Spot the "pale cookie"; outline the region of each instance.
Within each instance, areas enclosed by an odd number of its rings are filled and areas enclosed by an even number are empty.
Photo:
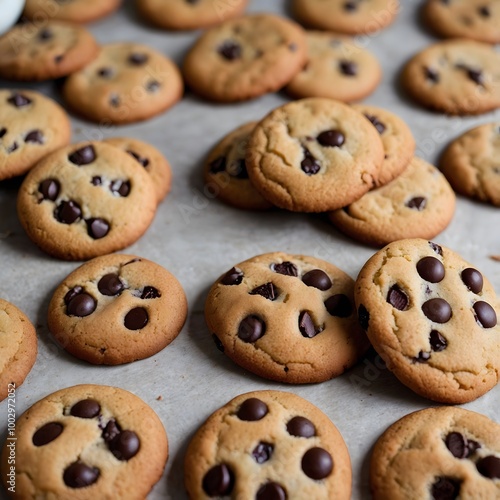
[[[129,255],[114,254],[96,258],[73,271],[56,289],[48,307],[48,325],[52,334],[67,351],[79,358],[95,364],[117,365],[134,361],[154,355],[173,341],[181,331],[187,315],[187,303],[184,291],[176,278],[164,268],[146,259]]]
[[[213,334],[217,346],[234,361],[244,368],[262,377],[286,383],[318,383],[339,375],[355,364],[368,348],[368,343],[357,323],[352,294],[353,280],[345,273],[330,263],[311,257],[276,252],[257,256],[234,267],[218,279],[209,292],[205,306],[205,316],[209,329]]]
[[[498,383],[500,371],[500,326],[497,321],[497,313],[500,309],[500,303],[490,282],[477,270],[455,253],[448,249],[422,239],[408,239],[391,243],[374,255],[362,268],[355,284],[355,297],[359,319],[375,349],[399,380],[420,395],[442,403],[461,404],[474,400],[488,391]]]
[[[8,395],[16,390],[23,382],[35,363],[37,355],[37,338],[35,329],[27,316],[20,310],[12,304],[0,298],[0,401],[4,400]]]
[[[54,101],[35,91],[25,90],[0,90],[0,180],[23,174],[32,168],[40,159],[57,149],[66,145],[70,142],[71,126],[69,119],[65,111]]]
[[[492,44],[500,43],[500,3],[496,0],[427,0],[422,10],[424,21],[434,32],[443,37],[452,38],[462,37]]]
[[[441,500],[490,500],[500,497],[500,425],[483,415],[457,407],[439,407],[421,410],[410,414],[402,418],[388,428],[376,443],[371,457],[370,480],[371,489],[374,500],[418,500],[422,499]]]
[[[0,39],[0,77],[11,80],[17,80],[38,81],[59,78],[79,70],[97,57],[100,49],[91,33],[83,27],[60,21],[48,21],[41,23],[30,23],[17,25]]]
[[[500,207],[500,123],[492,123],[479,126],[466,132],[449,145],[442,156],[439,164],[440,168],[456,191],[466,196]]]
[[[18,499],[34,499],[83,500],[144,499],[157,481],[161,478],[168,456],[168,440],[162,423],[152,408],[135,395],[122,389],[100,385],[77,385],[52,393],[36,403],[17,419],[15,431],[14,466],[10,460],[13,455],[12,441],[7,440],[2,451],[2,480],[11,497]]]
[[[157,204],[156,194],[150,176],[131,156],[115,147],[101,142],[90,142],[71,145],[58,150],[40,161],[29,173],[23,182],[18,193],[17,208],[20,221],[30,238],[43,250],[51,255],[64,260],[84,260],[116,251],[132,244],[146,231],[153,219]]]
[[[148,119],[165,111],[181,99],[183,92],[183,82],[179,69],[170,59],[154,49],[138,43],[116,43],[103,46],[99,57],[80,71],[72,74],[63,85],[63,97],[69,106],[84,117],[97,122],[122,124]]]
[[[210,416],[198,430],[189,444],[184,464],[185,484],[189,497],[197,500],[217,498],[268,500],[272,499],[281,500],[298,498],[349,500],[351,493],[352,473],[348,449],[338,429],[321,410],[303,398],[287,392],[269,390],[251,392],[237,396]]]
[[[219,199],[235,207],[250,210],[267,210],[273,207],[255,188],[249,179],[245,160],[249,138],[255,127],[256,122],[250,122],[239,127],[223,138],[208,155],[204,167],[204,178],[207,188]]]
[[[330,33],[314,31],[308,31],[306,35],[308,46],[308,61],[302,71],[295,76],[286,88],[287,92],[297,98],[312,97],[325,97],[347,102],[358,101],[370,95],[376,88],[380,82],[382,75],[381,67],[378,61],[369,51],[356,45],[348,38]]]
[[[454,115],[471,115],[484,113],[500,107],[500,55],[492,46],[469,40],[453,39],[431,45],[413,57],[404,67],[401,77],[401,83],[412,98],[424,106],[434,110]]]
[[[136,6],[141,15],[150,22],[159,27],[172,30],[190,30],[209,27],[239,16],[243,13],[249,0],[136,0]]]
[[[225,102],[239,101],[253,98],[268,92],[274,92],[286,85],[301,69],[307,60],[305,35],[301,27],[290,20],[269,14],[254,14],[226,22],[205,32],[198,40],[188,53],[185,59],[183,69],[186,82],[196,93],[213,100]]]
[[[310,98],[289,103],[273,111],[257,125],[249,143],[246,161],[250,179],[258,190],[271,202],[282,208],[303,212],[324,212],[340,208],[358,199],[374,186],[384,159],[384,149],[379,133],[365,117],[350,107],[337,101],[321,98]]]
[[[159,150],[150,144],[133,138],[120,137],[105,138],[103,142],[110,144],[121,149],[131,155],[150,175],[154,185],[157,195],[157,200],[159,204],[166,196],[170,190],[172,182],[172,171],[169,162]]]
[[[454,215],[456,202],[454,192],[444,176],[433,166],[421,159],[415,157],[411,163],[401,175],[386,185],[367,193],[359,200],[343,208],[329,214],[330,221],[344,233],[357,240],[370,245],[382,246],[394,241],[407,238],[421,238],[432,239],[446,228]]]

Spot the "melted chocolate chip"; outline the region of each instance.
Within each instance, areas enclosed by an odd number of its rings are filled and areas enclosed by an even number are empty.
[[[385,132],[386,128],[385,124],[379,120],[377,116],[365,114],[365,117],[372,123],[379,133],[379,134],[383,134]]]
[[[406,202],[406,207],[420,211],[421,211],[425,209],[427,204],[427,199],[424,197],[415,197]]]
[[[477,469],[481,475],[490,479],[500,479],[500,458],[492,455],[485,457],[478,461],[476,465]]]
[[[126,430],[119,433],[108,445],[111,452],[118,460],[125,461],[129,460],[137,454],[140,448],[140,442],[139,438],[135,432],[130,430]]]
[[[455,432],[451,432],[446,436],[445,443],[448,449],[455,458],[462,459],[468,457],[469,451],[467,440],[461,433]]]
[[[120,106],[120,97],[116,94],[112,94],[109,99],[109,102],[110,106],[116,108]]]
[[[60,54],[54,57],[54,59],[55,63],[58,64],[64,59],[64,54]]]
[[[431,283],[437,283],[443,280],[445,275],[445,270],[444,266],[441,261],[434,257],[423,257],[417,264],[417,271],[421,278]]]
[[[103,439],[108,445],[120,434],[121,430],[121,429],[114,419],[111,419],[106,425],[101,435]]]
[[[252,295],[260,295],[265,298],[272,301],[276,300],[277,296],[278,296],[278,292],[276,288],[273,284],[274,283],[270,282],[263,285],[257,287],[250,292],[248,292]]]
[[[218,49],[218,53],[222,56],[227,60],[231,61],[240,58],[242,54],[242,50],[241,45],[234,41],[230,40],[226,40]]]
[[[358,320],[360,325],[365,331],[368,329],[369,325],[370,314],[369,313],[365,306],[361,304],[358,309]]]
[[[86,165],[92,163],[96,158],[96,153],[94,147],[91,145],[87,145],[75,151],[68,156],[68,160],[72,163],[78,166]]]
[[[484,6],[482,6],[478,7],[478,13],[481,15],[479,16],[485,17],[487,18],[491,16],[491,12],[489,7],[486,5]]]
[[[299,316],[298,323],[299,330],[302,335],[307,338],[313,338],[317,333],[314,323],[310,315],[307,311],[302,311]]]
[[[277,483],[273,482],[268,482],[260,487],[256,495],[256,500],[286,500],[287,496],[286,492],[282,486]]]
[[[333,461],[331,455],[326,450],[316,447],[307,451],[304,455],[301,463],[303,472],[312,479],[319,480],[323,479],[329,476],[333,469]]]
[[[216,174],[225,171],[226,167],[226,157],[222,156],[217,158],[210,163],[210,171],[212,174]]]
[[[249,178],[245,160],[241,159],[233,162],[227,167],[227,171],[230,176],[240,179],[247,179]]]
[[[54,214],[55,218],[60,222],[66,224],[71,224],[75,222],[80,219],[82,214],[80,206],[74,201],[70,200],[71,201],[62,201],[56,208]]]
[[[420,351],[417,357],[414,358],[415,362],[421,363],[425,363],[426,362],[430,359],[431,355],[431,353],[430,352]]]
[[[38,447],[43,446],[55,440],[63,431],[63,426],[59,423],[55,422],[51,422],[46,424],[36,431],[32,438],[33,445]]]
[[[14,93],[11,97],[7,99],[7,102],[18,108],[26,106],[32,103],[31,99],[19,93]]]
[[[159,290],[152,286],[145,286],[141,295],[141,299],[147,300],[152,299],[160,298],[161,294]]]
[[[94,484],[98,480],[100,473],[98,468],[90,467],[82,462],[78,461],[73,463],[64,471],[63,478],[65,484],[72,488],[83,488]]]
[[[53,33],[50,29],[46,28],[43,28],[38,34],[38,38],[43,41],[46,41],[51,39],[52,37],[53,39]]]
[[[236,414],[239,419],[245,421],[259,421],[267,415],[268,411],[268,407],[264,402],[259,399],[255,398],[249,398],[242,403]]]
[[[146,86],[147,91],[148,91],[152,93],[157,91],[160,87],[161,86],[159,82],[155,80],[152,80],[148,82]]]
[[[268,443],[260,442],[254,449],[252,452],[253,457],[258,464],[264,463],[270,460],[274,449],[273,445]]]
[[[107,79],[111,78],[113,76],[113,72],[112,68],[106,67],[102,67],[104,68],[100,68],[97,72],[98,76],[102,78]]]
[[[239,269],[235,267],[234,267],[228,271],[223,277],[220,281],[220,283],[227,286],[238,285],[242,282],[244,276],[243,272]]]
[[[468,78],[478,85],[484,85],[484,76],[483,71],[470,68],[468,69],[467,70],[467,74]]]
[[[439,73],[434,69],[429,67],[424,67],[424,74],[426,79],[434,83],[438,83],[440,79],[439,77]]]
[[[446,338],[441,335],[438,331],[434,330],[432,330],[430,334],[430,341],[431,347],[434,352],[440,352],[446,349],[448,344]]]
[[[110,191],[114,194],[118,195],[122,197],[126,197],[130,194],[131,186],[129,181],[115,180],[111,182],[110,187]]]
[[[457,480],[453,478],[447,477],[439,477],[432,485],[431,490],[432,498],[435,500],[454,500],[458,498],[460,491],[461,483]]]
[[[83,293],[84,289],[80,286],[75,286],[67,292],[64,298],[64,302],[67,306],[71,300],[79,294]]]
[[[344,60],[339,63],[339,68],[342,74],[346,76],[356,76],[358,72],[358,67],[356,63],[352,61],[351,61]]]
[[[71,415],[79,418],[90,419],[95,417],[99,415],[101,408],[99,404],[96,400],[90,398],[88,399],[82,400],[73,405],[70,411]]]
[[[0,128],[0,139],[4,137],[7,132],[7,129],[5,127],[1,127],[3,128]]]
[[[482,291],[484,282],[483,281],[483,277],[481,273],[475,269],[471,268],[467,268],[462,271],[461,276],[462,280],[468,289],[474,293],[478,294]]]
[[[110,273],[105,275],[99,280],[98,284],[98,288],[101,294],[108,296],[115,296],[120,294],[125,288],[123,283],[120,279],[118,275],[113,273]]]
[[[309,419],[300,416],[296,416],[289,421],[287,425],[287,430],[290,435],[298,437],[310,438],[316,435],[316,430],[314,425]]]
[[[281,263],[272,265],[271,268],[273,271],[279,274],[296,277],[298,276],[298,270],[296,266],[296,265],[291,262],[287,261]]]
[[[18,145],[17,142],[14,142],[12,145],[7,148],[7,153],[11,153],[17,150],[18,149]]]
[[[87,225],[87,231],[89,236],[94,239],[100,239],[104,237],[109,233],[110,227],[109,223],[105,220],[101,218],[91,218],[86,221]]]
[[[42,200],[46,200],[55,201],[59,195],[60,189],[60,183],[55,179],[46,179],[39,184],[38,190],[42,196]]]
[[[266,326],[265,322],[258,317],[254,315],[249,315],[242,320],[239,326],[238,331],[238,337],[243,341],[249,343],[255,342],[259,339],[264,335],[266,330]]]
[[[144,53],[131,53],[128,58],[128,62],[133,65],[141,65],[145,64],[148,60],[148,55]]]
[[[147,311],[141,307],[137,307],[130,310],[126,315],[124,319],[124,324],[127,329],[132,330],[139,330],[143,328],[148,324],[149,318]]]
[[[308,175],[314,175],[318,173],[321,168],[321,166],[318,161],[310,152],[307,148],[303,148],[304,154],[304,158],[301,162],[301,169]]]
[[[203,489],[208,496],[213,497],[226,496],[231,493],[234,485],[234,474],[228,466],[224,464],[213,466],[205,475],[202,482]]]
[[[473,306],[474,311],[477,323],[484,328],[494,328],[497,324],[497,317],[495,311],[491,305],[486,302],[482,301],[477,301]]]
[[[407,294],[396,284],[389,289],[387,296],[387,302],[391,304],[395,308],[401,311],[407,310],[409,304],[409,300]]]
[[[224,346],[218,336],[214,334],[212,334],[212,339],[214,342],[218,350],[224,353],[225,349]]]
[[[437,254],[442,256],[443,255],[443,251],[441,246],[437,245],[436,243],[430,242],[429,241],[429,245],[433,251]]]
[[[96,300],[90,295],[86,293],[81,293],[74,296],[67,304],[67,310],[66,312],[68,316],[84,317],[88,316],[94,312],[97,306]]]
[[[308,286],[316,288],[320,290],[325,291],[331,288],[332,283],[328,275],[323,271],[319,269],[315,269],[308,272],[303,276],[302,281]]]
[[[92,185],[97,186],[103,185],[102,184],[102,178],[99,176],[93,176],[91,180]]]
[[[149,165],[150,161],[148,158],[140,156],[139,154],[131,150],[127,150],[126,152],[130,155],[137,161],[145,168]]]
[[[335,294],[327,299],[324,304],[329,314],[332,316],[344,318],[351,316],[352,312],[352,305],[350,299],[346,295],[342,294]]]
[[[356,11],[358,7],[356,1],[352,0],[350,1],[346,1],[343,5],[343,9],[348,12],[352,12]]]
[[[340,147],[344,144],[345,140],[345,136],[340,131],[336,130],[330,130],[323,132],[318,135],[317,140],[319,144],[325,147]]]
[[[25,137],[25,143],[30,143],[43,144],[44,142],[44,136],[41,130],[31,130]]]
[[[434,298],[425,302],[422,306],[422,310],[427,318],[434,322],[442,324],[447,322],[451,319],[452,315],[452,311],[451,307],[447,301],[441,298]]]

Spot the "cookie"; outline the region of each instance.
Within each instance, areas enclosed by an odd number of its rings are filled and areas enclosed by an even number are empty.
[[[170,165],[168,161],[159,150],[150,144],[133,138],[121,137],[112,137],[102,141],[119,148],[128,153],[149,173],[153,182],[157,195],[157,202],[160,203],[166,196],[170,190],[172,182],[172,173]]]
[[[139,12],[146,20],[159,27],[171,30],[190,30],[204,28],[219,24],[224,21],[240,16],[243,12],[249,0],[230,0],[232,1],[220,0],[216,1],[210,0],[169,0],[168,7],[165,4],[164,0],[137,0],[136,5]]]
[[[355,364],[368,348],[368,344],[356,321],[352,294],[353,280],[345,273],[330,263],[311,257],[276,252],[260,255],[235,266],[217,280],[209,292],[205,306],[205,317],[217,347],[242,367],[262,377],[286,383],[318,383],[339,375]]]
[[[370,484],[374,500],[381,500],[389,498],[396,500],[419,499],[491,499],[500,498],[500,425],[482,414],[456,407],[439,407],[421,410],[405,416],[389,427],[376,443],[371,457],[370,474]]]
[[[500,165],[498,159],[500,155],[500,123],[490,123],[473,128],[451,142],[441,157],[439,167],[457,192],[469,197],[500,207]]]
[[[39,81],[63,77],[79,70],[96,58],[100,49],[91,33],[82,27],[60,21],[50,21],[38,23],[19,24],[0,38],[0,77],[8,80],[31,81]]]
[[[197,93],[206,98],[223,102],[241,101],[257,97],[268,92],[274,92],[286,85],[301,69],[307,60],[305,35],[300,26],[284,18],[269,14],[256,14],[242,17],[238,19],[227,21],[205,32],[189,51],[184,61],[183,70],[186,83]]]
[[[401,175],[386,185],[367,193],[359,200],[343,208],[329,214],[330,221],[341,231],[354,239],[370,245],[382,246],[394,241],[407,238],[433,238],[446,228],[454,215],[456,202],[454,192],[444,176],[433,166],[416,156],[411,163]]]
[[[500,107],[500,55],[492,46],[469,40],[453,39],[434,44],[428,47],[409,60],[402,71],[401,80],[402,85],[411,97],[422,105],[431,109],[453,115],[473,115],[487,112]]]
[[[12,304],[0,298],[0,401],[4,400],[9,395],[9,389],[16,389],[21,386],[34,364],[37,356],[37,338],[35,329],[27,316],[20,310]]]
[[[103,46],[98,58],[81,70],[71,75],[65,82],[62,90],[65,101],[72,109],[88,119],[97,122],[123,124],[148,119],[165,111],[181,99],[183,92],[183,83],[181,74],[176,65],[161,53],[145,45],[131,43],[116,43]]]
[[[500,326],[497,321],[497,313],[500,309],[500,303],[491,284],[480,272],[451,250],[423,239],[407,239],[391,243],[375,254],[361,269],[355,285],[355,298],[359,319],[375,349],[399,380],[420,395],[442,403],[462,404],[478,398],[497,384],[500,372]]]
[[[119,8],[121,4],[121,0],[41,0],[26,0],[23,16],[31,20],[36,21],[47,18],[56,19],[77,23],[87,23],[104,17],[110,14]]]
[[[292,9],[294,16],[302,23],[308,27],[348,34],[363,34],[370,33],[384,29],[394,21],[399,11],[399,0],[293,0]]]
[[[17,210],[20,221],[30,238],[44,251],[55,257],[66,260],[84,260],[116,251],[132,244],[146,231],[153,219],[157,204],[156,193],[149,174],[128,154],[111,145],[100,142],[90,142],[71,145],[58,150],[40,161],[29,173],[20,187],[17,200]]]
[[[466,38],[492,44],[500,43],[500,4],[496,1],[474,0],[455,0],[451,1],[435,0],[427,0],[423,7],[422,12],[424,23],[440,36],[448,38]]]
[[[0,180],[23,174],[33,167],[40,159],[57,149],[70,143],[71,125],[66,113],[56,102],[40,93],[29,90],[0,90]]]
[[[323,98],[310,98],[289,103],[271,112],[257,125],[249,143],[246,161],[250,179],[258,190],[271,202],[277,206],[288,210],[304,212],[324,212],[340,208],[358,199],[373,187],[384,158],[384,148],[379,133],[365,117],[350,107],[337,101]]]
[[[1,457],[2,479],[7,490],[12,487],[12,498],[104,499],[109,500],[119,498],[139,499],[145,497],[162,475],[168,456],[168,442],[164,427],[155,412],[141,399],[129,392],[119,388],[100,385],[77,385],[50,394],[36,403],[18,418],[14,432],[16,441],[6,440]],[[12,443],[14,443],[15,466],[10,462]]]
[[[382,75],[381,67],[377,59],[367,50],[354,44],[349,38],[326,32],[308,31],[306,35],[308,47],[308,61],[302,71],[297,74],[286,87],[286,91],[296,98],[315,97],[325,97],[347,102],[358,101],[370,95],[376,88],[380,82]]]
[[[280,391],[267,390],[250,392],[236,397],[212,414],[197,431],[188,445],[184,464],[186,489],[190,498],[195,499],[222,498],[241,499],[245,498],[258,500],[296,498],[331,498],[346,500],[350,498],[352,475],[349,453],[341,434],[328,417],[318,408],[306,400],[294,394]]]
[[[255,127],[256,122],[251,122],[243,125],[231,132],[218,143],[209,154],[204,164],[204,177],[207,187],[217,198],[230,205],[247,210],[267,210],[273,207],[255,188],[249,179],[245,160],[249,138]]]

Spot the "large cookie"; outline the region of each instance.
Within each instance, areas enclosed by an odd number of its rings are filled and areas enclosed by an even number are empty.
[[[13,498],[56,498],[62,500],[96,499],[109,500],[120,498],[144,499],[161,476],[168,457],[168,442],[164,427],[155,412],[143,401],[128,391],[113,387],[98,385],[79,385],[60,390],[47,396],[33,405],[16,422],[15,441],[7,440],[3,448],[1,469],[3,483]],[[13,442],[15,442],[15,466],[9,464]]]
[[[23,16],[34,21],[38,21],[45,18],[56,19],[78,23],[85,23],[97,20],[108,15],[118,9],[122,2],[121,0],[26,0]]]
[[[312,257],[274,253],[269,253],[252,258],[234,267],[218,279],[209,292],[205,306],[205,315],[209,330],[213,333],[216,346],[242,367],[260,376],[285,383],[318,383],[339,375],[356,363],[369,346],[357,323],[352,296],[353,280],[334,265]]]
[[[149,357],[163,349],[175,339],[181,330],[187,316],[187,301],[181,285],[173,275],[162,267],[146,259],[129,255],[112,254],[96,258],[73,271],[56,289],[49,305],[48,314],[49,329],[61,345],[70,353],[91,363],[113,365],[126,363]]]
[[[457,407],[439,407],[426,409],[412,413],[402,418],[388,428],[375,445],[371,459],[370,474],[371,489],[374,500],[399,500],[418,499],[449,500],[500,499],[500,425],[483,415]]]
[[[288,103],[273,111],[257,125],[249,143],[246,161],[250,179],[259,191],[270,201],[279,207],[294,211],[309,212],[323,212],[337,209],[355,201],[373,187],[384,159],[384,148],[379,133],[365,117],[350,107],[335,100],[320,98],[310,98]]]
[[[352,474],[348,450],[339,431],[324,413],[311,403],[292,393],[268,390],[252,392],[240,395],[212,414],[198,430],[189,444],[184,464],[186,488],[191,499],[223,498],[264,500],[269,499],[284,500],[288,498],[334,499],[345,500],[350,499]]]
[[[500,372],[500,326],[496,319],[500,303],[490,282],[476,269],[451,250],[422,239],[408,239],[391,243],[374,255],[362,268],[355,284],[355,297],[359,319],[375,349],[399,380],[422,396],[444,403],[461,404],[478,398],[497,384]]]

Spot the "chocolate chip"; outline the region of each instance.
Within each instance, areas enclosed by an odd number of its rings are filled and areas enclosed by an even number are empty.
[[[59,194],[60,190],[60,183],[55,179],[46,179],[39,184],[38,190],[41,194],[43,200],[47,200],[54,201],[56,200]]]
[[[442,256],[443,254],[443,252],[442,247],[435,243],[431,242],[429,242],[429,245],[433,251],[437,254]]]
[[[345,140],[345,136],[341,132],[337,130],[330,130],[323,132],[318,135],[317,140],[319,144],[325,147],[340,147],[344,144]]]
[[[477,469],[481,475],[490,479],[496,479],[500,478],[500,458],[492,455],[485,457],[478,461],[476,465]]]
[[[481,16],[484,17],[489,17],[491,16],[491,12],[489,7],[486,5],[484,6],[478,7],[478,11]]]
[[[303,148],[304,152],[304,158],[301,162],[301,169],[308,175],[314,175],[318,173],[321,168],[321,166],[318,161],[310,152],[307,148]]]
[[[255,342],[259,339],[265,334],[266,330],[266,326],[265,322],[258,317],[254,315],[249,315],[242,320],[239,326],[238,331],[238,337],[243,341],[249,343]]]
[[[252,452],[253,457],[258,464],[264,463],[270,460],[274,449],[273,445],[268,443],[260,442],[254,449]]]
[[[220,281],[221,284],[229,286],[235,285],[239,285],[242,281],[244,276],[243,272],[239,269],[235,267],[234,267],[228,271]]]
[[[87,145],[75,151],[68,156],[69,161],[74,164],[78,166],[86,165],[92,163],[96,158],[96,153],[94,147],[91,145]]]
[[[308,272],[302,277],[302,281],[308,286],[316,288],[320,290],[325,291],[331,288],[332,284],[331,280],[325,272],[319,269],[315,269]]]
[[[234,485],[234,477],[233,473],[225,463],[212,467],[205,475],[202,482],[203,489],[208,496],[213,497],[226,496],[231,493]]]
[[[64,54],[60,54],[54,57],[54,59],[55,63],[58,64],[64,59]]]
[[[296,265],[291,262],[287,261],[284,262],[276,264],[273,264],[271,267],[272,270],[277,273],[283,275],[297,277],[298,275],[298,270],[296,266]]]
[[[478,70],[470,68],[468,69],[467,70],[467,74],[468,78],[478,85],[484,85],[484,76],[481,70]]]
[[[467,268],[462,271],[461,276],[462,280],[469,290],[476,294],[478,294],[482,291],[483,287],[483,278],[481,273],[475,269],[471,268]]]
[[[352,305],[350,299],[346,295],[342,294],[335,294],[327,299],[324,304],[329,314],[332,316],[344,318],[351,316],[352,312]]]
[[[91,182],[94,186],[98,186],[102,185],[102,178],[99,176],[94,176],[93,178],[92,176]]]
[[[475,453],[476,451],[477,450],[481,448],[481,445],[476,441],[472,440],[468,440],[467,444],[469,452],[468,451],[468,456],[469,456]]]
[[[434,298],[425,302],[422,306],[422,310],[427,318],[434,322],[442,324],[448,322],[452,316],[452,311],[451,307],[447,301],[441,298]]]
[[[159,82],[155,80],[150,80],[146,85],[146,90],[152,93],[156,92],[160,87],[160,83]]]
[[[43,446],[55,440],[63,431],[63,426],[59,423],[55,422],[51,422],[44,425],[36,431],[32,438],[33,444],[38,447]]]
[[[232,162],[227,168],[227,171],[230,176],[240,179],[248,179],[248,172],[246,167],[246,163],[244,159],[243,159]]]
[[[7,153],[11,153],[17,150],[19,146],[18,146],[17,142],[13,142],[12,145],[7,148]]]
[[[453,478],[447,477],[439,477],[432,485],[431,492],[433,500],[453,500],[457,499],[460,493],[461,483],[457,480]]]
[[[116,194],[122,197],[126,197],[129,195],[131,188],[130,181],[115,180],[111,182],[110,187],[110,191],[114,194]]]
[[[104,440],[108,445],[121,433],[121,429],[114,419],[111,419],[106,425],[101,435]]]
[[[210,171],[212,174],[216,174],[225,171],[226,167],[226,157],[222,156],[221,156],[213,160],[210,164]]]
[[[268,407],[264,402],[259,399],[255,398],[249,398],[242,403],[236,414],[239,419],[245,421],[259,421],[267,415],[268,411]]]
[[[0,128],[0,139],[4,137],[7,132],[7,129],[5,127],[1,127],[3,128]]]
[[[352,61],[351,61],[344,60],[339,62],[339,68],[342,74],[346,76],[356,76],[358,71],[358,67],[356,63]]]
[[[409,300],[407,294],[396,284],[389,289],[387,296],[387,302],[391,304],[395,308],[401,311],[407,310],[409,304]]]
[[[372,123],[379,133],[379,134],[383,134],[385,132],[386,128],[385,124],[379,120],[377,116],[365,114],[365,117]]]
[[[214,334],[212,334],[212,339],[214,342],[218,350],[224,353],[225,349],[224,346],[218,336]]]
[[[118,275],[113,273],[110,273],[103,276],[99,281],[97,286],[100,293],[106,296],[115,296],[121,293],[125,288],[123,283],[120,279]]]
[[[149,317],[147,312],[145,308],[140,307],[136,307],[129,311],[126,315],[124,319],[124,324],[127,329],[132,330],[139,330],[145,327],[149,321]]]
[[[111,78],[113,75],[113,71],[111,68],[107,67],[101,67],[97,72],[98,76],[102,78],[107,79]]]
[[[94,239],[100,239],[104,237],[109,233],[110,227],[109,223],[105,220],[101,218],[91,218],[86,221],[87,225],[87,229],[88,235]]]
[[[290,435],[297,437],[301,437],[308,438],[312,437],[316,435],[316,430],[314,425],[309,419],[300,416],[296,416],[289,421],[287,425],[287,430]]]
[[[218,49],[218,53],[226,59],[230,61],[240,58],[242,51],[241,46],[237,43],[231,40],[226,40]]]
[[[31,99],[21,94],[17,93],[16,93],[6,100],[9,102],[9,103],[18,108],[26,106],[32,103]]]
[[[69,413],[73,416],[86,419],[91,419],[99,415],[101,408],[99,404],[96,400],[90,398],[88,399],[82,400],[73,405]]]
[[[159,290],[152,286],[145,286],[141,295],[141,299],[147,300],[159,298],[161,297],[161,294]]]
[[[145,168],[149,165],[150,161],[148,158],[144,157],[142,157],[137,153],[131,150],[127,150],[126,152],[130,155],[137,161]]]
[[[257,287],[250,292],[248,292],[252,295],[260,295],[265,298],[272,301],[276,300],[278,293],[277,289],[275,287],[272,282],[270,282],[263,285]]]
[[[441,282],[444,278],[445,274],[445,270],[444,266],[441,261],[436,258],[432,257],[423,257],[417,264],[417,271],[421,278],[431,283],[436,283]]]
[[[148,60],[148,55],[144,53],[133,53],[129,55],[128,60],[129,63],[135,65],[141,65],[145,64]]]
[[[100,473],[98,468],[90,467],[82,462],[78,461],[72,464],[64,471],[63,478],[65,484],[72,488],[83,488],[94,484],[98,480]]]
[[[119,433],[108,445],[111,452],[118,460],[125,461],[129,460],[137,454],[140,448],[140,442],[139,438],[135,432],[130,430],[126,430]]]
[[[360,325],[365,331],[368,329],[369,325],[370,314],[369,313],[365,306],[361,304],[358,309],[358,320]]]
[[[80,286],[75,286],[67,292],[64,298],[64,302],[67,306],[71,300],[79,294],[83,293],[84,289]]]
[[[477,301],[473,306],[477,323],[484,328],[494,328],[497,324],[497,317],[495,311],[491,305],[486,302],[482,301]]]
[[[440,352],[446,349],[448,344],[446,338],[441,335],[438,331],[434,330],[432,330],[430,334],[430,341],[431,347],[434,352]]]
[[[25,143],[32,143],[43,144],[44,142],[44,136],[41,130],[33,130],[28,133],[25,137]]]
[[[313,338],[317,333],[314,323],[310,315],[307,311],[302,311],[299,316],[298,323],[299,330],[302,335],[307,338]]]
[[[451,432],[446,436],[445,443],[448,449],[455,458],[463,459],[467,457],[469,452],[467,440],[461,433],[455,432]]]
[[[424,67],[424,74],[426,79],[434,83],[438,83],[440,79],[439,77],[439,73],[435,70],[432,68],[428,67]]]
[[[97,301],[90,295],[86,293],[81,293],[74,296],[67,304],[67,315],[72,316],[80,317],[84,317],[88,316],[94,312],[97,306]]]
[[[291,52],[296,52],[297,48],[297,44],[295,43],[290,43],[288,46],[288,47]]]
[[[50,29],[46,28],[45,28],[41,30],[38,35],[38,38],[43,41],[49,40],[53,37],[53,33]]]
[[[345,11],[351,12],[356,11],[358,7],[356,1],[352,0],[353,1],[348,1],[343,4],[343,7]]]
[[[54,212],[55,218],[60,222],[66,224],[71,224],[75,222],[80,219],[82,214],[80,206],[74,201],[70,200],[71,201],[62,201],[56,208]]]
[[[114,93],[110,96],[109,101],[110,106],[116,108],[120,106],[120,97],[116,94]]]
[[[414,358],[415,362],[421,363],[425,363],[426,362],[430,359],[431,355],[431,353],[430,352],[420,351],[417,357]]]
[[[415,197],[410,199],[410,200],[406,202],[406,207],[420,211],[421,211],[425,209],[427,205],[427,199],[424,197]]]
[[[333,461],[331,455],[326,450],[316,447],[307,451],[304,455],[301,463],[303,472],[312,479],[319,480],[323,479],[329,476],[333,469]]]
[[[286,492],[282,486],[277,483],[273,482],[268,482],[260,487],[256,495],[256,500],[286,500],[287,496]]]

